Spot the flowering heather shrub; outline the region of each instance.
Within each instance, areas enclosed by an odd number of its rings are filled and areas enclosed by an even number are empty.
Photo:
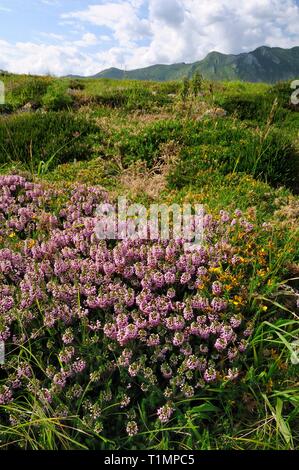
[[[266,253],[255,253],[256,227],[237,210],[233,216],[223,210],[217,219],[206,213],[204,220],[206,244],[196,252],[184,253],[183,240],[145,242],[137,240],[109,241],[98,240],[94,232],[96,221],[94,214],[96,206],[108,198],[102,189],[77,186],[70,193],[48,189],[18,176],[1,176],[0,183],[0,338],[6,345],[6,361],[0,370],[0,406],[34,395],[51,416],[80,416],[87,428],[108,436],[112,428],[111,423],[105,428],[107,402],[119,410],[118,423],[132,437],[140,427],[136,415],[138,400],[152,396],[147,402],[148,412],[153,413],[162,424],[174,417],[177,399],[194,397],[211,384],[232,382],[242,375],[242,361],[254,324],[254,312],[249,305],[248,280],[254,273],[254,269],[264,269],[267,263]],[[0,408],[0,422],[18,423],[25,419],[11,411],[6,415]],[[250,262],[253,255],[257,261],[254,268]],[[55,202],[62,206],[54,211]]]

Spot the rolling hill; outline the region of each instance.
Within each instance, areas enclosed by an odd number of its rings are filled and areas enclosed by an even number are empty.
[[[127,71],[116,68],[109,68],[89,78],[101,78],[124,79],[163,81],[181,79],[184,77],[190,77],[197,71],[201,72],[205,79],[220,80],[239,80],[253,82],[261,82],[274,83],[281,80],[295,79],[299,77],[299,47],[294,47],[290,49],[284,49],[276,47],[273,48],[262,46],[249,53],[242,53],[237,55],[231,54],[227,55],[214,51],[210,53],[202,60],[191,64],[183,63],[168,65],[154,65],[144,68]]]

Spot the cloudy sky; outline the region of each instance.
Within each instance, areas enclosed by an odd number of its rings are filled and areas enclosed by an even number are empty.
[[[64,75],[70,73],[89,75],[112,66],[130,69],[160,63],[191,62],[202,59],[208,52],[215,50],[225,53],[237,53],[252,50],[261,45],[291,47],[299,45],[299,0],[25,0],[0,0],[0,69],[18,73],[27,73]]]

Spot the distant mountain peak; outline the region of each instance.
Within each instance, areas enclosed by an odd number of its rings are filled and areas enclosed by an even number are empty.
[[[238,54],[226,54],[216,51],[211,51],[203,60],[188,64],[184,62],[169,65],[161,64],[152,65],[144,68],[126,71],[113,67],[104,70],[89,78],[97,78],[128,79],[162,81],[181,79],[185,77],[191,77],[195,72],[199,71],[206,79],[217,80],[240,80],[252,82],[264,82],[273,83],[282,80],[286,80],[299,78],[299,45],[289,49],[285,49],[277,47],[271,47],[263,45],[250,52],[245,52]]]

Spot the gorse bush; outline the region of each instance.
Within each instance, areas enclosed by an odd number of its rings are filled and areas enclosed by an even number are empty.
[[[261,310],[257,303],[251,305],[248,282],[250,278],[255,293],[263,293],[264,277],[257,278],[257,270],[266,271],[268,264],[267,253],[258,254],[256,227],[237,210],[233,216],[222,210],[218,218],[204,215],[205,245],[192,253],[184,252],[182,240],[149,242],[128,240],[111,242],[98,240],[94,232],[97,220],[93,213],[99,203],[108,199],[100,188],[76,186],[71,193],[45,188],[17,176],[0,177],[1,213],[0,224],[1,240],[10,240],[0,251],[0,290],[1,294],[0,339],[6,343],[6,362],[0,369],[0,424],[3,428],[25,426],[31,418],[18,411],[34,398],[36,410],[42,408],[46,416],[56,416],[69,424],[70,434],[79,425],[84,433],[76,439],[90,448],[100,448],[111,439],[148,430],[139,414],[140,409],[156,423],[157,429],[170,421],[184,422],[183,413],[190,399],[206,396],[209,385],[220,385],[224,390],[247,373],[243,362],[256,319]],[[62,201],[54,213],[50,209],[56,199]]]
[[[290,140],[274,129],[270,131],[268,135],[264,136],[248,129],[240,129],[233,132],[228,132],[228,140],[221,130],[215,130],[213,134],[203,133],[202,138],[206,143],[183,148],[180,160],[169,176],[169,182],[172,187],[181,188],[186,185],[196,184],[197,175],[200,171],[208,169],[226,174],[236,172],[244,172],[276,186],[285,185],[293,188],[297,175],[298,163],[298,155],[294,146]]]
[[[31,169],[36,171],[41,161],[46,162],[51,160],[50,168],[54,166],[58,163],[62,163],[78,159],[86,159],[90,157],[92,153],[92,135],[99,134],[99,129],[90,121],[83,116],[77,116],[64,112],[50,112],[46,114],[25,114],[13,116],[8,119],[4,119],[0,120],[0,163],[15,162],[21,162],[27,165]]]

